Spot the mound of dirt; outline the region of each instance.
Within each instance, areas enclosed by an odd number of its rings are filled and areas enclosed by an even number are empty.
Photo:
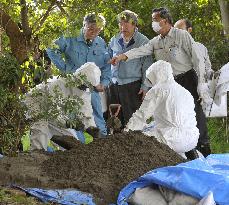
[[[88,145],[76,143],[72,149],[65,151],[58,151],[54,153],[47,153],[39,151],[28,153],[21,153],[18,157],[12,158],[5,157],[0,160],[0,185],[12,184],[13,183],[27,187],[56,188],[75,188],[79,190],[93,194],[97,204],[106,205],[116,201],[119,191],[127,184],[150,170],[160,167],[174,165],[185,161],[182,158],[167,146],[158,142],[155,138],[146,136],[139,132],[127,132],[113,135],[105,139],[97,139]]]

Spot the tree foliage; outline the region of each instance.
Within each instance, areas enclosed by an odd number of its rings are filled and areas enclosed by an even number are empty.
[[[108,43],[108,41],[118,30],[116,18],[117,14],[123,10],[128,9],[136,12],[139,16],[139,30],[151,39],[155,35],[151,28],[151,16],[152,8],[159,7],[165,7],[169,9],[175,21],[181,18],[187,18],[191,20],[194,26],[194,30],[193,35],[194,39],[206,45],[209,50],[210,56],[215,70],[220,69],[218,68],[228,61],[228,41],[224,35],[219,3],[217,0],[192,0],[188,1],[182,0],[176,0],[144,1],[134,0],[130,1],[126,0],[117,0],[113,1],[107,0],[96,0],[92,1],[74,0],[18,0],[12,1],[0,0],[1,9],[6,12],[12,20],[19,28],[23,36],[26,40],[26,44],[27,51],[32,51],[35,43],[33,40],[35,36],[38,36],[41,43],[41,47],[45,48],[50,45],[51,41],[62,35],[73,35],[77,34],[82,26],[82,21],[85,14],[89,12],[95,12],[103,14],[107,20],[107,24],[102,34]],[[3,28],[7,31],[7,26],[4,24]],[[3,16],[1,12],[1,18]]]

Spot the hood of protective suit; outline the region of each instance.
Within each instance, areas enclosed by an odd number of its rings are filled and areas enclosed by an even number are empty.
[[[95,65],[95,63],[89,62],[87,62],[78,69],[75,71],[74,75],[77,76],[80,74],[86,75],[87,76],[87,80],[94,86],[96,86],[100,84],[100,81],[101,71],[98,66]]]
[[[159,60],[151,65],[146,71],[146,79],[148,79],[148,85],[150,82],[151,86],[153,86],[170,81],[174,81],[173,73],[172,69],[171,64],[165,61],[161,60]]]

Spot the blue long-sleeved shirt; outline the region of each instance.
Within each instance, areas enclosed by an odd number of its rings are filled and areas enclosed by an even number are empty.
[[[121,61],[120,61],[118,65],[114,66],[112,66],[112,78],[117,80],[118,84],[121,85],[130,83],[139,80],[141,80],[142,83],[141,88],[145,90],[149,89],[148,88],[144,83],[145,79],[145,72],[148,68],[153,62],[152,57],[151,55],[140,58],[131,60],[127,62]],[[121,33],[118,34],[112,38],[109,44],[109,51],[113,57],[114,56],[119,55],[119,54],[124,53],[132,49],[133,48],[137,48],[149,42],[149,39],[138,31],[136,31],[134,35],[131,39],[128,44],[125,44],[121,35]]]
[[[101,70],[101,78],[100,80],[102,85],[106,86],[110,83],[111,79],[111,71],[110,64],[108,64],[110,57],[106,44],[101,37],[97,37],[92,41],[90,45],[87,45],[82,31],[81,29],[81,34],[77,37],[61,37],[55,41],[57,48],[48,48],[47,53],[52,62],[57,66],[57,68],[63,72],[71,73],[74,72],[81,66],[87,62],[94,62]]]

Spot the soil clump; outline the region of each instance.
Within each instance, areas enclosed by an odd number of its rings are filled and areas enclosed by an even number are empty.
[[[84,192],[90,193],[95,197],[96,204],[105,205],[116,202],[118,194],[123,187],[145,173],[151,170],[159,167],[175,165],[185,161],[181,157],[166,145],[160,143],[153,137],[146,136],[140,132],[125,132],[109,136],[110,137],[103,139],[95,139],[92,143],[88,144],[75,143],[73,147],[69,150],[50,153],[41,151],[37,151],[26,153],[20,153],[18,157],[11,158],[7,157],[3,157],[0,161],[0,185],[5,185],[15,183],[24,187],[57,188],[61,189],[68,188],[74,188]]]

